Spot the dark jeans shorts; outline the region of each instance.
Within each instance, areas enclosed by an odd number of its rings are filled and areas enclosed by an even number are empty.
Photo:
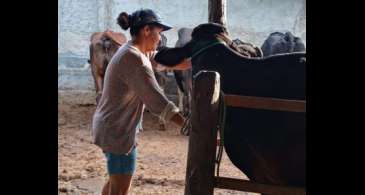
[[[136,166],[136,162],[137,150],[135,146],[129,154],[115,154],[108,152],[104,152],[104,153],[106,157],[107,165],[107,170],[109,175],[114,174],[126,174],[131,175],[135,172]]]

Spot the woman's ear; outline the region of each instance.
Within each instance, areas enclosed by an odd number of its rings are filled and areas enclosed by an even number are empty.
[[[147,25],[143,28],[143,32],[145,36],[149,36],[151,32],[151,30],[152,30],[150,26]]]

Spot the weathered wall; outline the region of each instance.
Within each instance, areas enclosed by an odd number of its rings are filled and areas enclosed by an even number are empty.
[[[107,28],[124,33],[129,37],[129,32],[121,30],[116,23],[116,19],[119,13],[123,11],[130,13],[141,8],[150,8],[158,12],[163,19],[175,28],[164,33],[168,40],[168,46],[174,46],[177,39],[177,30],[182,27],[193,27],[208,20],[208,0],[97,0],[59,0],[59,25],[58,34],[59,38],[58,42],[59,48],[59,90],[66,90],[70,89],[77,90],[93,90],[94,88],[89,65],[87,63],[89,52],[88,44],[90,35],[94,32],[98,31],[102,31]],[[273,31],[278,31],[289,30],[306,41],[306,5],[305,0],[227,0],[227,17],[228,29],[231,37],[250,42],[256,45],[261,46],[265,38]]]

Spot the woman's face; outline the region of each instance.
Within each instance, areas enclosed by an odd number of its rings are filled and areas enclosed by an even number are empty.
[[[161,38],[160,33],[161,33],[163,29],[161,27],[157,26],[146,26],[144,29],[144,34],[145,40],[144,38],[146,45],[146,49],[149,51],[153,51],[157,49],[158,45],[159,42]]]

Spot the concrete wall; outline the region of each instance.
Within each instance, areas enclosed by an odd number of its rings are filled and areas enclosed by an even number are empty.
[[[116,19],[119,13],[123,11],[130,13],[141,8],[150,8],[158,12],[163,19],[175,28],[164,33],[167,37],[168,41],[167,46],[174,46],[177,39],[177,30],[182,27],[194,27],[199,24],[207,22],[208,18],[208,0],[98,0],[59,0],[58,44],[59,50],[59,83],[58,85],[60,90],[93,90],[94,88],[89,65],[86,63],[89,56],[89,38],[92,33],[98,31],[102,31],[108,28],[116,31],[125,33],[129,39],[129,31],[123,31],[116,23]],[[271,32],[289,30],[306,41],[306,5],[305,0],[227,0],[227,17],[228,29],[231,37],[250,42],[256,45],[261,46],[264,40]]]

